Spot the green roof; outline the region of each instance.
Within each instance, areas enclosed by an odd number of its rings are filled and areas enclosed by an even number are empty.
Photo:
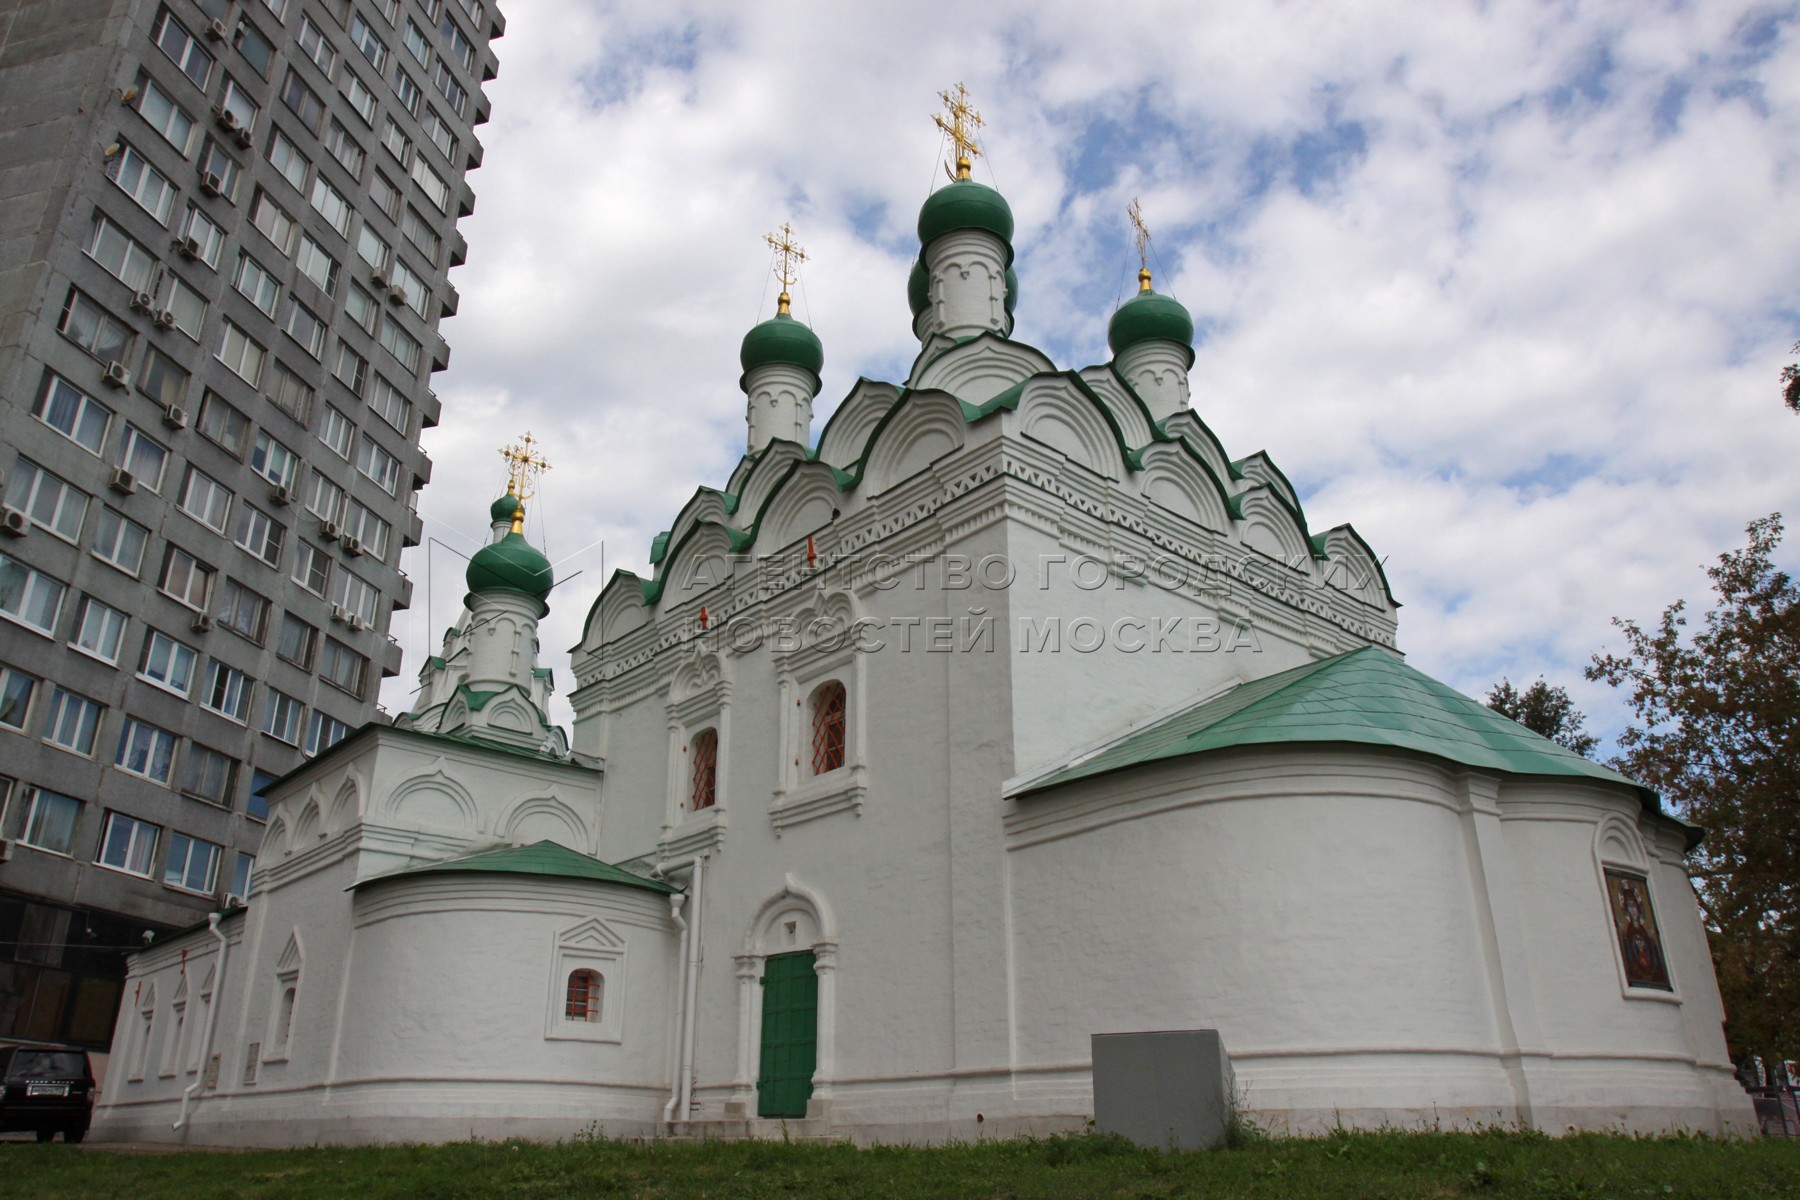
[[[775,363],[786,364],[802,368],[817,378],[823,363],[822,342],[812,330],[786,312],[778,312],[775,316],[755,326],[745,336],[740,347],[740,363],[744,374],[740,379],[740,387],[748,392],[747,375],[758,367]]]
[[[503,590],[521,593],[543,602],[553,585],[552,567],[543,554],[528,543],[521,534],[509,532],[497,542],[482,547],[470,559],[465,573],[468,590],[473,593],[491,590]]]
[[[668,884],[637,875],[551,841],[546,840],[519,847],[508,846],[403,869],[362,881],[357,886],[381,880],[446,872],[471,872],[497,874],[530,875],[618,884],[667,894],[680,890]]]
[[[1118,308],[1109,322],[1108,343],[1115,356],[1132,346],[1145,341],[1156,340],[1174,342],[1187,349],[1190,363],[1194,329],[1192,317],[1179,301],[1146,288]]]
[[[1661,811],[1654,793],[1617,772],[1576,754],[1413,668],[1388,651],[1370,645],[1256,680],[1166,717],[1096,753],[1028,783],[1017,796],[1130,767],[1224,748],[1259,745],[1350,743],[1407,750],[1470,767],[1514,775],[1568,777],[1632,787],[1652,811]]]

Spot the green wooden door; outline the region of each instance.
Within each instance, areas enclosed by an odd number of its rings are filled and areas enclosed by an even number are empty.
[[[760,1072],[758,1086],[758,1116],[766,1118],[805,1116],[816,1065],[817,979],[813,951],[768,956],[764,968]]]

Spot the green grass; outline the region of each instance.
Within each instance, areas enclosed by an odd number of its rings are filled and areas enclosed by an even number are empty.
[[[1143,1151],[1116,1139],[1088,1136],[921,1148],[856,1149],[842,1145],[760,1143],[634,1144],[585,1139],[553,1146],[522,1142],[223,1153],[134,1154],[59,1145],[0,1144],[5,1195],[44,1200],[57,1197],[283,1198],[626,1197],[665,1200],[690,1197],[974,1198],[1097,1197],[1149,1200],[1165,1197],[1346,1197],[1580,1200],[1602,1197],[1692,1198],[1698,1200],[1800,1196],[1800,1142],[1727,1143],[1695,1138],[1638,1139],[1589,1135],[1564,1138],[1499,1132],[1482,1134],[1345,1133],[1317,1140],[1258,1140],[1238,1149],[1175,1156]]]

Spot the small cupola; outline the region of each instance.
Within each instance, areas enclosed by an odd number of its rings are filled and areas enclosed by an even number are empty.
[[[1195,357],[1193,349],[1194,323],[1189,311],[1176,299],[1153,291],[1148,259],[1149,235],[1135,199],[1127,210],[1135,230],[1141,262],[1138,294],[1117,309],[1108,326],[1108,340],[1117,373],[1140,395],[1154,420],[1160,422],[1189,406],[1189,372]]]
[[[813,401],[820,389],[823,354],[821,339],[807,326],[792,316],[789,287],[798,280],[794,270],[807,256],[793,241],[791,226],[786,224],[766,238],[778,258],[776,273],[782,284],[775,316],[754,326],[744,337],[740,350],[740,388],[747,394],[747,450],[757,454],[773,440],[782,439],[809,446]]]
[[[1009,204],[998,191],[971,178],[972,160],[981,153],[974,134],[985,122],[969,105],[967,91],[961,85],[941,94],[946,112],[936,118],[939,128],[953,140],[956,149],[951,182],[931,194],[921,207],[917,225],[921,254],[908,283],[909,299],[915,318],[915,331],[922,341],[936,334],[960,341],[989,331],[1007,337],[1012,329],[1018,282],[1012,269],[1014,220]]]

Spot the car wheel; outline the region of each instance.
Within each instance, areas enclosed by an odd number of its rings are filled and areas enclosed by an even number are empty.
[[[80,1144],[84,1138],[87,1131],[87,1127],[80,1127],[64,1130],[64,1141],[68,1144]]]
[[[36,1141],[40,1143],[48,1143],[53,1141],[55,1136],[55,1130],[47,1129],[39,1129],[35,1131]]]

